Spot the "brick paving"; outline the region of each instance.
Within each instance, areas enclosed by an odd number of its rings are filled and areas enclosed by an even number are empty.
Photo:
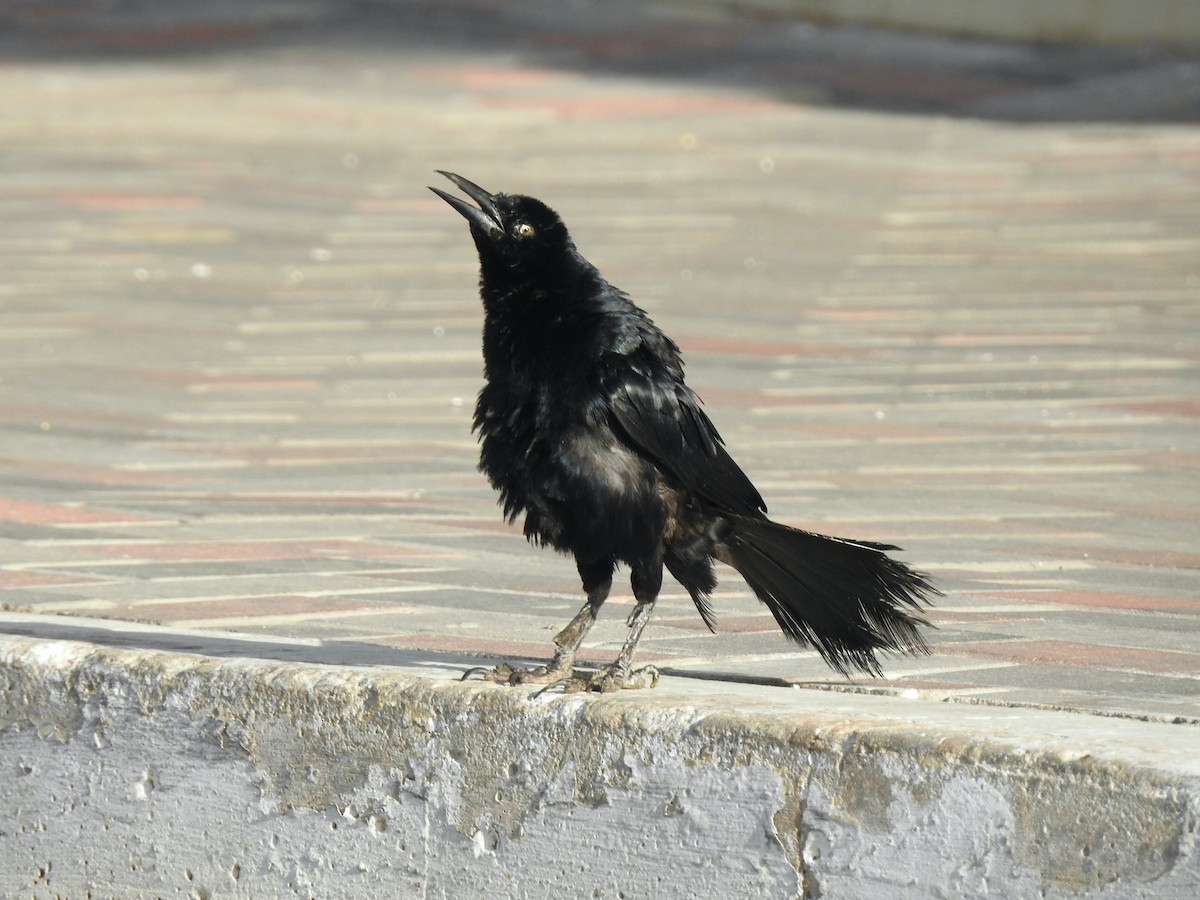
[[[785,684],[1200,722],[1200,107],[1196,61],[1142,51],[1037,49],[755,20],[714,23],[618,6],[572,5],[570,13],[500,1],[463,6],[356,7],[334,4],[122,5],[104,15],[53,3],[5,3],[0,135],[0,629],[58,635],[66,615],[240,634],[363,660],[411,650],[449,665],[546,654],[550,639],[582,601],[570,561],[526,547],[477,472],[469,413],[480,379],[475,255],[461,220],[425,190],[436,167],[458,171],[489,188],[534,193],[562,212],[583,251],[680,341],[694,386],[778,519],[821,531],[896,542],[942,586],[931,658],[890,660],[886,679],[844,681],[778,636],[769,615],[727,569],[716,600],[720,634],[708,635],[681,588],[667,586],[640,658],[693,679],[732,676]],[[595,662],[615,654],[631,599],[626,585],[607,606],[583,654]]]

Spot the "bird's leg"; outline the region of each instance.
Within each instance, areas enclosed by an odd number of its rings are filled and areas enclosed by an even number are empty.
[[[603,667],[586,679],[585,686],[587,690],[604,692],[651,687],[655,686],[660,678],[655,666],[647,666],[634,670],[632,666],[632,660],[642,633],[651,616],[655,601],[638,601],[628,620],[630,632],[615,661]]]
[[[648,666],[636,670],[632,670],[632,662],[639,640],[651,616],[662,579],[662,564],[661,559],[654,563],[633,566],[632,583],[636,604],[627,621],[630,631],[615,661],[586,678],[582,689],[603,692],[650,687],[655,686],[660,678],[656,667]]]
[[[590,593],[588,599],[571,621],[554,639],[556,649],[549,664],[530,668],[515,668],[503,662],[483,677],[487,680],[508,684],[553,684],[572,677],[575,656],[584,637],[594,622],[603,599],[596,601]]]
[[[505,684],[552,684],[571,681],[574,677],[574,661],[580,645],[596,619],[599,610],[610,592],[614,564],[610,559],[592,563],[579,562],[578,566],[587,596],[585,603],[569,623],[554,637],[555,651],[549,664],[530,668],[515,668],[503,662],[491,670],[484,670],[484,679]]]

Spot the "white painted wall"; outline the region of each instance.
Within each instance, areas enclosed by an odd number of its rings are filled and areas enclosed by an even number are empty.
[[[1200,895],[1200,857],[1196,850],[1200,773],[1190,728],[1030,710],[997,710],[871,697],[666,680],[657,690],[612,697],[555,697],[530,702],[527,691],[394,671],[207,657],[0,636],[0,896],[46,897],[483,897],[1011,897],[1193,898]]]

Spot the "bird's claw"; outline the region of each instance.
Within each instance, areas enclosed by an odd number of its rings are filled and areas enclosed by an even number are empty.
[[[493,667],[474,667],[464,672],[460,680],[464,681],[478,675],[485,681],[511,686],[524,685],[543,685],[530,697],[535,699],[545,694],[560,690],[565,694],[588,692],[610,693],[622,690],[650,688],[657,685],[660,675],[655,666],[647,666],[634,670],[615,664],[601,667],[594,671],[589,671],[541,666],[530,668],[515,668],[505,662]]]
[[[506,663],[501,663],[493,667],[474,667],[464,672],[460,680],[467,680],[477,675],[481,676],[484,681],[506,685],[538,684],[553,686],[571,675],[571,670],[542,665],[529,668],[516,668]]]
[[[565,694],[578,692],[584,688],[579,687],[579,677],[576,673],[572,673],[571,675],[546,684],[531,695],[530,699],[535,700],[550,692],[560,691]]]
[[[550,691],[561,689],[564,694],[587,692],[612,693],[616,691],[649,688],[656,686],[661,676],[655,666],[648,666],[632,671],[614,664],[591,672],[582,672],[574,669],[569,676],[548,684],[533,695],[534,699]]]
[[[653,666],[646,666],[635,670],[614,665],[601,668],[592,674],[586,689],[605,693],[623,690],[650,688],[656,686],[660,678],[658,670]]]
[[[476,676],[481,676],[485,680],[489,680],[489,676],[494,670],[488,667],[479,666],[468,669],[461,674],[460,681],[466,681],[471,679]]]

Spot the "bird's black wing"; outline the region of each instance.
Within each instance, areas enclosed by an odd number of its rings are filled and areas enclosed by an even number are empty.
[[[721,509],[749,516],[757,516],[766,512],[765,503],[754,485],[727,452],[716,428],[701,408],[701,402],[670,366],[659,365],[654,361],[623,356],[618,359],[609,357],[608,400],[615,431],[630,447],[649,459],[682,488]]]

